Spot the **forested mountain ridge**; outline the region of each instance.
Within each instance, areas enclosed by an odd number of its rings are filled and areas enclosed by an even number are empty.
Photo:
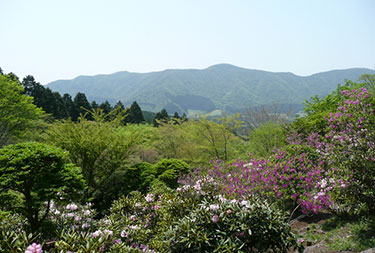
[[[306,99],[313,95],[325,96],[336,88],[339,83],[343,84],[346,79],[356,80],[363,74],[367,73],[374,74],[374,70],[362,68],[355,68],[340,70],[335,70],[319,73],[304,77],[287,72],[271,72],[241,68],[227,64],[218,64],[202,70],[192,69],[171,69],[158,72],[144,73],[133,73],[124,71],[106,75],[86,76],[80,76],[72,80],[59,80],[52,82],[47,85],[51,90],[63,93],[75,94],[79,92],[84,92],[90,100],[102,101],[107,100],[113,103],[120,100],[126,104],[137,101],[144,110],[157,111],[165,107],[169,113],[178,112],[187,112],[194,110],[209,112],[218,109],[231,112],[238,111],[250,106],[275,103],[282,104],[300,104]]]

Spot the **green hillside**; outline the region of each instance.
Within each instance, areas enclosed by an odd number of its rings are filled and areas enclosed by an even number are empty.
[[[165,107],[171,113],[177,111],[181,113],[190,110],[198,110],[206,112],[210,112],[217,109],[231,112],[238,111],[250,106],[276,103],[281,104],[300,104],[306,99],[313,95],[324,96],[336,88],[337,84],[342,83],[347,79],[357,80],[359,76],[365,73],[375,73],[372,69],[356,68],[341,70],[333,70],[304,77],[295,75],[291,73],[279,73],[248,69],[242,68],[227,64],[218,64],[202,70],[190,69],[178,70],[172,69],[159,72],[144,73],[118,72],[113,74],[90,76],[80,76],[72,80],[60,80],[49,83],[48,87],[55,91],[74,95],[78,92],[84,92],[90,100],[102,101],[107,100],[113,103],[119,100],[127,105],[136,100],[143,110],[158,111]]]

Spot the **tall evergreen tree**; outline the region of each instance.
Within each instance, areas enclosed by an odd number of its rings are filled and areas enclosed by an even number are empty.
[[[180,124],[181,117],[179,116],[178,112],[175,112],[172,118],[173,125],[174,124]]]
[[[166,123],[170,120],[168,119],[170,119],[168,114],[166,110],[164,109],[161,110],[161,111],[157,113],[153,121],[153,125],[156,127],[158,127],[160,125],[159,122]]]
[[[179,112],[175,112],[172,118],[177,119],[181,119],[181,118],[178,113]]]
[[[69,94],[65,93],[62,98],[65,104],[68,116],[72,118],[74,114],[75,108],[74,103],[71,96]]]
[[[128,114],[126,118],[125,119],[125,123],[130,123],[139,124],[145,122],[145,120],[143,116],[143,114],[140,107],[139,106],[135,100],[130,107],[128,111]]]
[[[78,92],[75,97],[73,101],[74,103],[74,111],[72,116],[72,120],[74,121],[78,121],[77,120],[81,113],[83,116],[87,111],[85,110],[90,110],[92,109],[90,104],[87,99],[85,94],[80,92]],[[87,114],[86,118],[90,120],[92,120],[91,114]]]
[[[183,115],[181,117],[182,122],[186,122],[188,119],[186,114],[184,112]]]
[[[69,116],[69,114],[66,105],[62,96],[57,92],[53,92],[53,95],[55,99],[55,102],[56,106],[54,110],[54,114],[55,118],[59,119],[68,118]]]
[[[92,111],[93,110],[95,110],[99,108],[99,106],[96,101],[92,101],[91,104]]]
[[[33,103],[37,106],[42,108],[46,112],[53,115],[55,118],[60,119],[68,117],[68,114],[66,108],[65,103],[60,94],[56,92],[52,92],[49,88],[46,88],[39,83],[35,81],[34,76],[28,75],[23,79],[22,84],[24,88],[24,92],[25,94],[33,97],[34,99]]]
[[[101,104],[100,104],[99,108],[101,108],[105,114],[109,114],[107,113],[111,112],[112,108],[110,103],[106,100],[106,101]]]
[[[118,101],[114,108],[119,108],[124,110],[125,108],[122,102],[120,101]]]
[[[35,98],[38,96],[36,96],[39,90],[40,93],[40,90],[44,87],[41,87],[41,85],[35,81],[34,77],[30,75],[27,75],[22,81],[22,86],[23,84],[25,94],[34,97],[34,103],[37,99]]]
[[[44,88],[44,87],[40,85],[41,87],[38,88],[39,91],[37,91],[38,93],[36,97],[33,98],[37,101],[37,106],[38,106],[42,107],[44,111],[55,116],[56,102],[53,92],[48,88]]]

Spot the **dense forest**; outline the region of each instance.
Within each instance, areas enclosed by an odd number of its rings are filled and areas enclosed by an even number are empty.
[[[315,96],[306,101],[301,116],[291,120],[264,108],[250,110],[245,114],[222,115],[213,120],[206,117],[191,119],[177,113],[169,116],[165,108],[157,113],[143,112],[135,100],[127,109],[120,101],[113,106],[107,101],[100,104],[88,101],[84,93],[79,93],[73,98],[68,94],[61,95],[41,85],[30,75],[21,80],[13,73],[5,74],[0,71],[0,252],[259,252],[287,252],[300,251],[313,244],[324,242],[330,250],[350,250],[354,252],[374,247],[375,243],[375,94],[375,74],[363,74],[358,82],[347,81],[326,97]],[[325,227],[310,226],[307,232],[296,231],[291,224],[299,217],[313,217],[323,213],[330,215]]]

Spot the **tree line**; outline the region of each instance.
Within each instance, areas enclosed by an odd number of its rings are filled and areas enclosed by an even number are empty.
[[[66,93],[61,96],[59,92],[54,92],[49,88],[42,85],[31,75],[27,75],[22,81],[21,83],[24,89],[24,94],[33,97],[33,104],[40,108],[57,120],[70,118],[73,122],[77,122],[79,117],[82,116],[89,120],[92,120],[92,114],[86,112],[94,111],[100,109],[106,116],[115,110],[121,111],[125,111],[125,116],[123,120],[124,125],[130,123],[134,124],[151,123],[156,127],[160,125],[160,122],[167,122],[171,120],[175,122],[182,119],[186,121],[187,117],[185,112],[181,117],[176,111],[173,116],[168,115],[167,111],[163,108],[160,112],[154,113],[155,112],[142,111],[141,108],[135,100],[127,109],[120,100],[113,107],[107,100],[99,104],[95,101],[89,102],[85,94],[81,92],[76,93],[74,99],[70,94]],[[19,81],[19,78],[13,72],[6,75],[12,79]],[[5,75],[1,69],[0,67],[0,74]]]

